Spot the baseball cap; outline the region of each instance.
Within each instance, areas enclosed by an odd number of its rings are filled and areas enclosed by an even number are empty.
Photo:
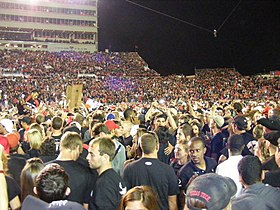
[[[214,120],[214,121],[218,126],[219,127],[221,128],[224,124],[224,118],[223,117],[219,115],[217,115],[209,117]]]
[[[114,129],[119,128],[119,127],[115,122],[111,120],[108,120],[103,123],[108,127],[108,128],[110,131]]]
[[[8,133],[12,133],[13,131],[13,124],[12,120],[8,119],[2,119],[0,122],[4,128],[5,128]]]
[[[48,203],[33,196],[29,195],[24,199],[21,209],[22,210],[33,210],[31,209],[38,210],[36,209],[45,210],[85,210],[85,209],[81,204],[74,202],[66,200],[52,201],[54,202]]]
[[[244,129],[244,131],[247,127],[248,126],[246,117],[242,116],[236,116],[231,122],[237,125],[240,129]]]
[[[115,119],[115,115],[111,113],[110,113],[106,116],[106,120],[111,120]]]
[[[264,138],[269,141],[269,142],[275,146],[278,146],[278,139],[280,139],[280,131],[272,131],[269,133],[264,134]]]
[[[228,204],[230,200],[236,193],[237,189],[236,185],[232,179],[213,173],[210,173],[199,176],[193,180],[187,189],[186,197],[187,201],[186,202],[189,209],[194,210],[199,208],[193,206],[189,198],[194,198],[199,200],[204,203],[208,210],[221,210],[225,208]]]
[[[260,118],[262,119],[257,120],[257,124],[258,123],[271,130],[276,130],[280,131],[280,121],[275,119],[264,118]]]

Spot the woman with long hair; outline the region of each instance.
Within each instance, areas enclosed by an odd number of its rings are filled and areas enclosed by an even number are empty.
[[[31,195],[36,196],[34,192],[33,193],[33,189],[35,185],[35,180],[40,171],[42,170],[44,166],[42,160],[39,158],[32,158],[28,160],[27,160],[26,164],[21,173],[20,179],[21,187],[21,200],[24,201],[24,199],[28,196],[26,195]]]
[[[137,209],[146,210],[159,210],[159,206],[158,201],[156,194],[152,189],[151,187],[147,186],[136,186],[128,191],[123,197],[121,201],[119,210],[139,210]]]

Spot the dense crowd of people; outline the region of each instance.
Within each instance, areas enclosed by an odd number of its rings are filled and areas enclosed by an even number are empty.
[[[61,52],[57,53],[5,50],[0,52],[1,68],[0,155],[1,209],[36,209],[61,207],[76,209],[105,210],[122,209],[169,210],[186,209],[258,209],[278,209],[280,192],[279,188],[280,158],[280,124],[279,77],[243,76],[233,68],[201,69],[196,71],[194,76],[172,75],[163,77],[153,70],[149,69],[147,63],[136,53],[99,52],[95,53]],[[75,84],[83,84],[81,106],[70,108],[65,94],[67,87]]]
[[[4,75],[10,75],[14,73],[19,73],[23,77],[10,77],[0,76],[2,87],[2,100],[4,95],[7,95],[7,100],[12,101],[22,92],[29,92],[36,87],[40,92],[40,96],[43,101],[59,101],[62,94],[65,94],[67,85],[76,84],[83,84],[84,88],[84,96],[88,98],[97,98],[107,103],[115,103],[124,101],[131,102],[150,102],[154,100],[163,99],[167,101],[176,100],[187,96],[196,100],[202,99],[208,101],[220,99],[226,100],[241,99],[251,100],[270,99],[279,99],[279,77],[270,77],[266,78],[258,76],[245,77],[233,69],[214,69],[197,72],[194,77],[190,78],[182,75],[161,76],[153,70],[149,69],[147,63],[136,53],[99,52],[95,53],[61,52],[57,53],[24,51],[15,50],[9,51],[0,51],[1,59],[1,70]]]

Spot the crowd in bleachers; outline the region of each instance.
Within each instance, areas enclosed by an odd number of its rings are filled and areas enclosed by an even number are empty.
[[[147,63],[136,53],[126,53],[100,52],[92,54],[90,53],[66,52],[53,53],[49,52],[37,52],[13,50],[11,51],[1,51],[1,66],[2,72],[15,73],[22,73],[23,77],[11,78],[0,77],[3,85],[2,94],[8,95],[10,101],[21,92],[28,92],[35,87],[43,92],[51,92],[58,96],[65,92],[66,84],[84,84],[85,95],[90,98],[95,98],[98,92],[102,94],[97,97],[102,99],[103,102],[114,103],[124,101],[133,102],[149,102],[155,99],[163,98],[168,101],[172,100],[176,100],[187,95],[191,98],[198,99],[209,100],[226,99],[230,100],[235,99],[279,99],[279,77],[266,78],[254,76],[250,77],[245,77],[233,69],[214,69],[201,71],[196,73],[195,77],[191,78],[184,76],[173,75],[164,77],[147,67]],[[51,100],[49,95],[40,94],[44,100]],[[86,77],[88,74],[97,76],[93,78]]]
[[[34,196],[48,203],[63,199],[79,203],[87,209],[126,209],[134,199],[143,203],[139,209],[161,210],[190,208],[208,209],[213,204],[216,210],[227,209],[232,204],[232,210],[245,209],[278,209],[280,199],[271,199],[278,196],[280,159],[280,107],[279,100],[280,78],[255,76],[245,77],[232,68],[202,69],[196,71],[194,76],[172,75],[163,77],[148,67],[147,63],[136,53],[99,52],[95,53],[62,52],[56,53],[11,50],[13,51],[0,51],[0,66],[3,74],[21,74],[19,77],[1,76],[0,144],[0,184],[4,173],[9,196],[7,200],[11,209],[18,209],[23,202],[23,210],[28,209],[26,202],[36,203],[28,195]],[[63,193],[59,195],[44,195],[44,187],[39,184],[52,169],[69,181],[63,183]],[[82,105],[71,109],[65,98],[67,85],[83,84]],[[144,196],[149,196],[156,201],[147,205],[140,199],[128,197],[140,192]],[[269,198],[261,199],[255,189],[260,189],[269,194]],[[199,184],[198,176],[203,176],[209,191]],[[96,107],[86,102],[91,99],[99,103]],[[221,176],[229,176],[233,181],[223,180]],[[34,193],[33,186],[42,191]],[[206,176],[215,172],[220,176]],[[33,178],[30,182],[23,181],[29,177]],[[253,194],[254,200],[246,199]],[[219,192],[223,192],[223,196],[218,198]],[[126,187],[131,190],[125,195]],[[2,145],[5,155],[1,155]],[[33,171],[29,167],[38,167]],[[273,186],[267,187],[262,182]],[[71,192],[67,191],[67,187],[71,188]],[[57,193],[52,190],[47,193]],[[225,166],[230,163],[230,168]],[[239,175],[243,178],[240,182]],[[219,204],[214,202],[216,198]]]

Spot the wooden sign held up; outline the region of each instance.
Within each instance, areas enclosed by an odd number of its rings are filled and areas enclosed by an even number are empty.
[[[69,110],[73,110],[75,108],[79,108],[81,104],[82,97],[82,93],[83,85],[73,85],[71,86],[67,86],[66,92],[67,100],[69,104]]]

